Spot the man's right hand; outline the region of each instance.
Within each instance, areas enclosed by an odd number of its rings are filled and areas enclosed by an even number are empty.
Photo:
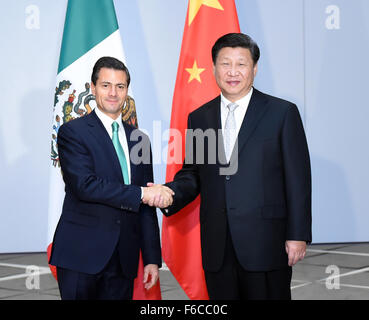
[[[142,199],[143,203],[153,206],[161,208],[166,208],[170,206],[173,202],[173,200],[174,192],[169,188],[165,186],[157,184],[151,183],[147,183],[147,187],[143,187],[143,197]]]

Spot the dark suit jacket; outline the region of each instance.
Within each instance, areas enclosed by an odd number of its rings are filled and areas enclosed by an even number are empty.
[[[149,149],[149,163],[137,165],[131,162],[131,185],[124,185],[121,167],[112,142],[101,121],[94,111],[88,115],[69,122],[61,126],[58,133],[58,147],[61,167],[65,184],[65,197],[61,216],[54,237],[50,264],[56,266],[91,274],[95,274],[102,270],[109,260],[114,250],[118,246],[121,264],[124,274],[130,278],[136,277],[139,258],[139,250],[142,250],[144,265],[152,263],[161,266],[160,238],[157,217],[155,209],[141,203],[141,191],[140,186],[146,186],[147,182],[153,181],[150,143],[147,136],[143,136],[141,143]],[[124,123],[129,151],[136,144],[129,138],[134,128]]]
[[[238,259],[244,269],[251,271],[265,271],[277,269],[287,266],[288,258],[285,249],[285,240],[300,240],[311,241],[311,173],[308,149],[302,122],[297,107],[291,103],[262,93],[254,89],[249,105],[238,136],[238,153],[235,148],[231,158],[231,163],[236,163],[235,170],[228,168],[225,174],[220,174],[220,168],[224,168],[224,151],[222,135],[217,135],[216,147],[218,156],[216,162],[212,164],[208,149],[208,141],[204,146],[204,164],[186,164],[190,154],[195,160],[199,150],[189,147],[190,142],[196,147],[196,142],[187,137],[186,146],[186,159],[182,169],[176,175],[173,182],[167,184],[175,193],[174,202],[165,214],[169,216],[175,213],[201,194],[200,216],[202,256],[204,270],[217,272],[222,265],[225,247],[227,227],[230,232]],[[205,130],[210,129],[221,130],[220,102],[219,96],[191,113],[188,118],[188,128]]]

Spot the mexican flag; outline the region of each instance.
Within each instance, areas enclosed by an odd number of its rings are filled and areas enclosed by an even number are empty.
[[[96,61],[103,56],[112,56],[126,63],[122,42],[115,12],[113,0],[69,0],[66,15],[57,76],[53,108],[53,120],[51,136],[51,166],[49,200],[48,227],[48,255],[50,255],[51,242],[61,213],[65,192],[60,167],[57,144],[57,137],[60,126],[64,123],[85,115],[91,112],[96,105],[94,97],[91,93],[90,85],[92,69]],[[142,258],[140,260],[138,275],[135,281],[134,299],[161,299],[160,286],[159,284],[147,292],[143,286],[143,269]],[[136,111],[131,89],[122,111],[123,120],[137,127]],[[55,267],[50,266],[55,277],[56,275]]]
[[[216,97],[220,92],[213,75],[213,66],[211,54],[212,47],[216,40],[225,34],[233,32],[240,32],[239,24],[234,0],[189,0],[175,87],[172,106],[170,128],[181,131],[182,141],[174,141],[171,147],[172,152],[182,148],[179,154],[185,154],[185,131],[187,127],[188,114],[202,105]],[[208,299],[208,295],[202,265],[200,237],[199,210],[199,197],[178,213],[170,217],[163,217],[162,228],[162,246],[163,258],[172,273],[186,293],[190,299]],[[182,165],[171,161],[173,157],[168,148],[168,161],[166,175],[166,182],[172,181],[176,173],[181,169]]]

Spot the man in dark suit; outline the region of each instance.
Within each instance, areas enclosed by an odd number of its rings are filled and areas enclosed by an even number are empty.
[[[173,181],[165,184],[175,192],[173,204],[162,212],[168,216],[177,212],[197,197],[201,195],[200,215],[202,258],[208,292],[210,299],[291,299],[290,285],[293,265],[305,257],[306,243],[311,241],[311,173],[308,149],[302,122],[297,107],[292,103],[265,94],[252,87],[260,54],[257,44],[247,35],[232,32],[218,39],[212,49],[215,79],[221,91],[221,95],[189,114],[187,135],[186,142],[186,158],[183,167],[175,176]],[[211,144],[211,139],[206,139],[202,148],[198,146],[196,133],[210,132],[215,130],[216,142]],[[164,207],[164,203],[154,202],[153,204]],[[217,155],[215,160],[211,155]]]
[[[62,299],[131,299],[133,292],[133,281],[137,274],[140,248],[144,265],[144,280],[146,289],[152,288],[158,278],[158,269],[161,265],[160,239],[156,211],[144,203],[155,197],[168,199],[166,205],[171,203],[169,191],[162,188],[151,189],[139,187],[153,180],[150,143],[148,137],[140,132],[135,132],[136,137],[141,136],[142,154],[148,155],[143,161],[132,161],[142,158],[141,154],[132,154],[137,141],[130,140],[135,128],[123,123],[121,117],[121,110],[126,98],[130,81],[130,76],[127,68],[121,61],[110,57],[103,57],[96,62],[93,70],[91,87],[98,107],[88,115],[66,123],[61,126],[58,133],[58,147],[66,194],[60,219],[54,237],[50,264],[57,266],[57,276]]]

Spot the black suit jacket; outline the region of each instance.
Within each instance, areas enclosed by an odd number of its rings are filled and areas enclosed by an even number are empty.
[[[196,141],[187,134],[186,149],[186,159],[182,169],[175,176],[174,181],[166,184],[175,191],[174,203],[164,214],[171,216],[201,194],[200,216],[203,268],[208,271],[218,271],[222,265],[228,227],[232,239],[237,257],[244,269],[251,271],[265,271],[277,269],[287,266],[288,258],[285,249],[285,240],[298,240],[311,241],[311,173],[308,149],[302,122],[297,107],[292,103],[265,94],[254,89],[247,111],[238,135],[238,150],[234,148],[230,163],[224,166],[223,136],[217,132],[221,129],[220,104],[220,96],[209,102],[191,113],[188,118],[188,129],[215,129],[217,133],[215,145],[217,158],[215,162],[211,159],[208,147],[209,143],[206,138],[203,151],[204,158],[203,165],[195,160],[201,149],[196,149]],[[188,163],[189,154],[194,159],[193,164]]]
[[[139,258],[139,252],[141,248],[144,265],[152,263],[161,266],[160,238],[157,217],[155,209],[141,203],[141,186],[146,186],[147,182],[153,181],[153,175],[150,144],[148,137],[142,134],[143,140],[139,142],[149,150],[149,161],[137,165],[131,161],[131,184],[125,186],[119,161],[111,139],[99,118],[94,111],[88,115],[69,122],[61,126],[58,133],[58,147],[61,167],[65,184],[65,197],[61,216],[54,237],[50,264],[56,266],[91,274],[95,274],[102,270],[109,260],[117,245],[124,274],[130,278],[136,277]],[[124,123],[124,127],[128,143],[128,147],[131,152],[136,142],[129,139],[134,128]]]

